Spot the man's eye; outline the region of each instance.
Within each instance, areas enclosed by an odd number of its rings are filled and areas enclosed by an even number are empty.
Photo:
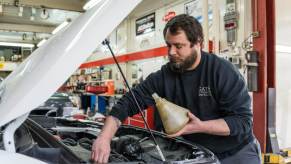
[[[177,50],[178,49],[181,49],[182,47],[182,45],[176,45]]]

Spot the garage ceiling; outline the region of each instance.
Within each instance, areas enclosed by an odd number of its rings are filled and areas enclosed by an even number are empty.
[[[83,11],[82,7],[88,0],[0,0],[0,41],[12,42],[21,43],[37,43],[44,38],[48,38],[56,27],[67,19],[74,19]]]
[[[80,15],[80,13],[84,12],[82,8],[83,6],[88,0],[0,0],[0,42],[7,41],[5,42],[24,43],[31,43],[36,44],[43,39],[50,37],[52,31],[60,24],[66,20],[69,19],[73,20]],[[176,0],[143,0],[140,4],[130,15],[130,17],[135,17],[149,11],[154,10],[170,3],[174,2]]]

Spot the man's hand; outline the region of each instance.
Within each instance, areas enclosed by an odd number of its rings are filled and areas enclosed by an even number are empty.
[[[94,142],[92,146],[91,158],[94,162],[103,163],[107,163],[110,153],[110,146],[111,140],[115,134],[121,123],[118,119],[112,116],[108,116],[102,129],[102,131],[101,133]]]
[[[94,162],[103,163],[107,163],[110,153],[111,148],[110,147],[110,142],[111,142],[110,138],[108,138],[100,136],[94,142],[92,147],[91,158]]]
[[[203,122],[198,118],[190,112],[188,112],[188,116],[190,119],[189,121],[181,130],[174,134],[168,135],[168,137],[175,137],[180,136],[186,134],[197,133],[202,132],[203,128]]]
[[[190,112],[188,112],[188,117],[190,118],[189,122],[185,125],[185,127],[181,129],[181,130],[174,134],[168,135],[168,137],[175,137],[180,136],[185,134],[198,133],[204,133],[213,135],[226,136],[230,135],[230,130],[227,124],[223,118],[212,120],[202,121]]]

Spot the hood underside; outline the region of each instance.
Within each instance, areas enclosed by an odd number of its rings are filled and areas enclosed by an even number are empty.
[[[50,97],[68,78],[91,54],[94,50],[121,22],[140,1],[141,0],[104,0],[97,5],[86,12],[74,21],[70,26],[49,39],[46,43],[37,49],[0,84],[0,127],[12,120],[29,112],[38,106]]]

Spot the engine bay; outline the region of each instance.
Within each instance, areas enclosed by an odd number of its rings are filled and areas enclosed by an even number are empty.
[[[111,142],[111,153],[109,157],[109,163],[127,162],[148,163],[163,163],[156,149],[156,147],[148,131],[144,129],[126,125],[127,126],[121,126],[114,137]],[[83,122],[72,120],[56,118],[56,127],[46,127],[51,134],[58,136],[59,140],[64,144],[79,157],[83,160],[89,162],[90,160],[92,145],[94,141],[99,134],[103,125],[97,122]],[[218,161],[214,154],[208,150],[200,146],[192,144],[182,139],[171,139],[166,137],[165,134],[154,131],[154,135],[166,159],[167,163],[216,163],[212,161]]]
[[[90,160],[92,145],[94,141],[98,136],[102,128],[102,124],[95,122],[82,122],[80,121],[56,118],[44,120],[39,118],[34,120],[27,119],[23,125],[19,127],[15,134],[15,146],[17,152],[40,160],[49,163],[94,163]],[[109,163],[171,163],[173,164],[177,163],[181,164],[185,163],[220,163],[213,153],[203,147],[178,138],[168,138],[162,133],[154,131],[153,133],[166,159],[166,162],[162,161],[156,149],[156,147],[148,131],[144,129],[126,125],[127,126],[122,125],[117,132],[111,142],[111,152],[109,158]],[[3,150],[3,145],[0,146]]]

